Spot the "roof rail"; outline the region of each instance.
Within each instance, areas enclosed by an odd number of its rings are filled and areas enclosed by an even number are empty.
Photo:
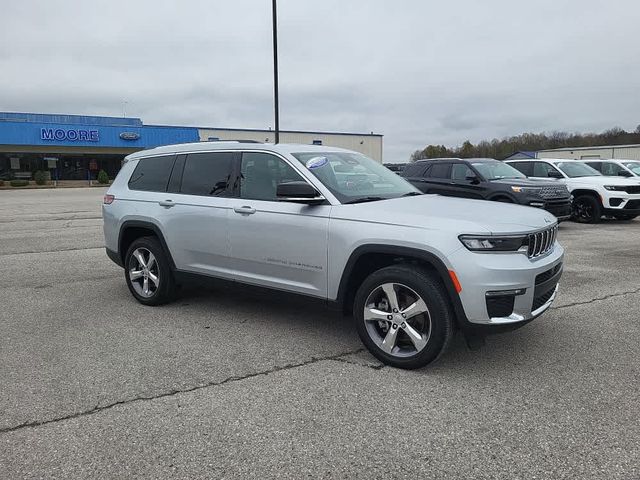
[[[224,139],[225,140],[217,139],[208,139],[207,142],[226,143],[251,143],[255,144],[260,143],[265,143],[260,141],[255,140],[243,139],[234,139],[230,140]]]

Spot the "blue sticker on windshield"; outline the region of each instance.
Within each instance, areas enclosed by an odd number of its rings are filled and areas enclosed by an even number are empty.
[[[326,157],[314,157],[309,160],[305,164],[308,169],[312,169],[319,168],[328,164],[328,158]]]

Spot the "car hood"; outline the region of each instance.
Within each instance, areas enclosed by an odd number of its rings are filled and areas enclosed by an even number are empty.
[[[420,195],[356,204],[339,205],[332,209],[331,218],[355,221],[377,223],[435,230],[444,229],[462,234],[511,234],[526,233],[545,228],[557,222],[556,218],[546,210],[512,204],[481,200],[475,200],[434,195]]]
[[[582,177],[570,178],[566,180],[574,184],[579,184],[604,185],[614,185],[619,186],[636,185],[640,185],[640,179],[636,178],[627,178],[612,176],[590,176],[586,177]]]
[[[558,184],[551,181],[546,180],[542,179],[538,180],[534,179],[507,178],[501,179],[491,180],[490,183],[495,184],[509,185],[525,187],[536,187],[555,186]]]

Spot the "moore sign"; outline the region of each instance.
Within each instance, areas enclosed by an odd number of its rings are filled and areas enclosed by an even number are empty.
[[[73,142],[78,141],[99,142],[99,134],[98,130],[90,129],[72,129],[50,128],[41,128],[41,140],[50,141],[69,141]]]

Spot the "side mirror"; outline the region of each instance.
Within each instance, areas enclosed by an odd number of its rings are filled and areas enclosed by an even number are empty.
[[[549,170],[547,175],[549,178],[553,178],[560,179],[564,178],[562,174],[559,172],[555,170]]]
[[[632,173],[625,170],[622,170],[618,172],[618,176],[625,177],[631,177],[632,175]]]
[[[481,183],[476,175],[472,175],[470,176],[466,176],[465,179],[468,182],[475,185]]]
[[[283,201],[307,204],[316,204],[323,203],[326,199],[313,186],[304,181],[294,181],[277,184],[276,195],[279,201]]]

